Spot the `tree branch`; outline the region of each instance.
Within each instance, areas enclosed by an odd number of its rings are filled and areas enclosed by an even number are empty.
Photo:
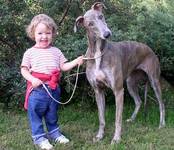
[[[68,0],[67,1],[67,6],[63,14],[61,19],[60,20],[58,24],[60,26],[64,20],[71,6],[72,0],[70,0],[68,3]]]

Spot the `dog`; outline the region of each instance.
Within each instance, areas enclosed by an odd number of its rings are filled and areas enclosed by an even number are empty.
[[[150,47],[144,44],[135,41],[131,41],[113,42],[107,40],[111,35],[111,31],[106,24],[104,16],[102,12],[103,8],[105,8],[104,4],[100,2],[97,2],[92,5],[91,9],[86,12],[83,16],[79,16],[76,20],[74,29],[77,30],[78,27],[84,27],[86,30],[88,41],[88,46],[86,54],[87,59],[86,66],[86,75],[88,80],[90,84],[94,89],[96,101],[98,109],[99,123],[99,128],[97,133],[93,141],[98,141],[104,138],[105,119],[104,115],[105,111],[105,103],[104,88],[107,87],[111,88],[115,97],[116,108],[115,119],[115,131],[111,143],[119,143],[121,139],[122,120],[123,104],[124,98],[124,93],[123,82],[126,81],[128,90],[130,94],[133,98],[136,106],[134,111],[132,115],[128,121],[134,121],[139,110],[141,104],[141,100],[138,91],[138,83],[142,80],[149,81],[153,89],[158,101],[159,105],[160,115],[160,119],[159,128],[164,127],[165,125],[165,108],[162,100],[160,82],[160,66],[159,61],[157,57]]]

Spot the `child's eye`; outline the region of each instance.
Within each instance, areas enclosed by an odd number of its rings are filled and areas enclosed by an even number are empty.
[[[37,34],[41,35],[43,33],[40,32]]]
[[[51,32],[47,32],[46,34],[51,34]]]

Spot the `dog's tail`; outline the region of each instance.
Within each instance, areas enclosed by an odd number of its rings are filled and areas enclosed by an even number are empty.
[[[144,116],[146,120],[147,114],[147,98],[148,86],[149,82],[147,80],[145,84],[144,97]]]

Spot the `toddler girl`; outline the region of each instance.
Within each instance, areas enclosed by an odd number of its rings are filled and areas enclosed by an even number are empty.
[[[69,139],[64,136],[60,131],[58,124],[57,125],[58,117],[57,113],[58,107],[58,103],[52,100],[48,94],[43,87],[42,84],[45,84],[51,94],[55,99],[60,100],[60,87],[58,84],[60,75],[60,71],[66,71],[70,70],[74,67],[83,63],[83,55],[77,58],[70,62],[67,62],[67,60],[61,51],[61,50],[51,45],[55,35],[56,37],[57,27],[53,19],[48,16],[44,14],[39,14],[32,19],[26,30],[28,35],[31,39],[35,41],[35,45],[32,47],[26,50],[26,52],[24,53],[21,65],[21,73],[23,77],[27,80],[27,89],[25,103],[24,107],[27,109],[28,116],[32,134],[32,138],[34,142],[34,144],[38,145],[41,149],[49,150],[53,148],[49,141],[50,140],[61,143],[68,143]],[[44,120],[48,133],[46,134],[44,130],[44,126],[43,122]]]

